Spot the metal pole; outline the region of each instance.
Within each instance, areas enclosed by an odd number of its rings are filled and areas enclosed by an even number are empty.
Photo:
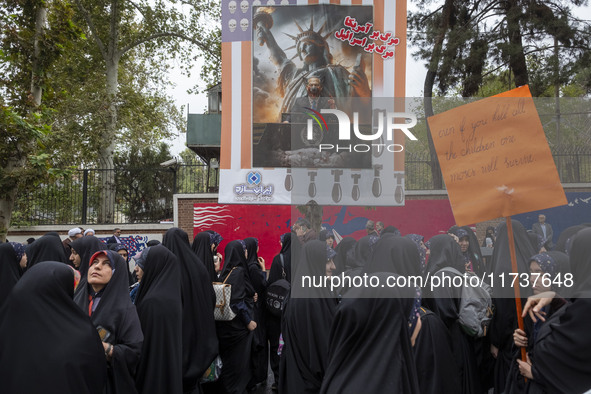
[[[86,168],[83,172],[83,183],[82,210],[82,214],[81,223],[85,225],[87,222],[87,210],[88,202],[87,204],[88,192],[88,171]]]

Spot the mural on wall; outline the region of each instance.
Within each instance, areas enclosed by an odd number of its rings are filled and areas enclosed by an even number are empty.
[[[202,204],[194,204],[194,219],[193,236],[204,230],[213,230],[221,234],[224,239],[220,245],[219,250],[221,254],[229,241],[255,236],[259,241],[259,255],[265,259],[266,264],[269,268],[273,258],[280,250],[279,235],[290,231],[291,223],[303,215],[298,212],[296,208],[288,205],[221,205],[208,203]],[[403,235],[413,233],[424,235],[426,239],[444,232],[455,223],[448,200],[407,200],[405,207],[376,207],[324,206],[322,226],[328,230],[334,230],[343,237],[349,236],[358,239],[366,235],[365,226],[368,220],[382,221],[385,226],[392,225],[398,228]]]
[[[129,259],[133,258],[136,254],[140,253],[146,246],[147,241],[148,243],[148,237],[140,235],[132,235],[128,236],[123,236],[119,237],[123,245],[127,248]],[[103,242],[106,243],[110,236],[106,237],[102,237],[98,238]]]

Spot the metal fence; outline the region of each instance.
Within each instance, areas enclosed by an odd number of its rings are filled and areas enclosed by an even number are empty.
[[[203,165],[181,165],[168,168],[150,168],[128,169],[123,168],[110,171],[96,169],[78,170],[66,175],[31,188],[25,186],[19,194],[13,211],[12,224],[24,226],[37,225],[75,224],[82,225],[101,223],[155,223],[173,219],[173,195],[212,192],[218,192],[218,169],[209,169]],[[553,155],[562,183],[591,183],[591,151],[584,149],[571,151],[554,152]],[[428,154],[417,154],[407,153],[405,163],[405,190],[427,190],[432,189],[431,163]],[[114,192],[105,197],[104,190],[105,180],[111,180]],[[103,214],[105,201],[109,201],[110,210],[106,216]]]
[[[11,224],[24,226],[35,225],[76,224],[84,225],[100,223],[156,223],[173,219],[173,195],[177,193],[200,193],[217,191],[217,170],[211,169],[209,173],[206,165],[184,165],[167,168],[121,168],[113,170],[92,169],[78,170],[32,187],[25,185],[21,187],[15,203]],[[110,190],[105,191],[105,183]]]

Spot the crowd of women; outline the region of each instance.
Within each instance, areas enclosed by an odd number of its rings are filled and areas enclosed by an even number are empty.
[[[510,242],[505,222],[486,234],[495,241],[491,261],[483,260],[477,238],[469,227],[452,227],[447,234],[437,235],[426,241],[418,234],[401,235],[395,228],[371,233],[361,239],[343,238],[336,246],[324,235],[297,230],[280,236],[281,249],[266,273],[264,260],[258,256],[257,238],[229,241],[222,252],[217,250],[223,236],[213,231],[200,232],[191,242],[183,229],[168,229],[161,244],[145,248],[137,258],[133,274],[129,269],[125,247],[119,244],[108,246],[92,235],[71,241],[71,256],[66,256],[58,233],[48,233],[26,247],[17,243],[0,244],[0,392],[8,393],[246,393],[267,384],[269,364],[274,378],[273,389],[285,393],[476,393],[581,393],[591,389],[591,246],[591,224],[575,226],[563,231],[554,251],[544,251],[535,237],[531,238],[519,222],[512,221],[518,272],[547,276],[550,280],[532,282],[531,289],[522,289],[525,321],[524,329],[519,329],[512,287],[494,287],[494,314],[485,336],[475,336],[467,331],[459,319],[462,287],[352,287],[332,291],[326,287],[302,288],[303,277],[324,277],[336,274],[354,277],[367,274],[383,279],[399,276],[438,276],[445,272],[501,275],[511,271]],[[280,280],[291,282],[291,292],[279,317],[267,309],[267,287]],[[236,317],[230,320],[215,320],[216,296],[212,282],[222,282],[231,286],[230,306]],[[572,283],[555,279],[572,274]],[[521,360],[521,348],[526,348],[526,361]]]

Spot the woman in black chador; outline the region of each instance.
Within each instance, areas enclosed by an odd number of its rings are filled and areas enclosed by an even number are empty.
[[[144,335],[144,339],[140,361],[136,374],[136,386],[140,394],[183,393],[182,346],[182,318],[181,283],[179,262],[175,255],[162,245],[157,245],[143,250],[142,255],[144,267],[139,274],[141,280],[135,302],[138,314]]]
[[[69,256],[65,256],[63,245],[59,236],[54,233],[47,233],[26,247],[27,261],[27,269],[29,269],[40,262],[47,261],[58,261],[67,264]]]
[[[264,259],[258,256],[259,247],[257,238],[250,237],[244,239],[247,249],[247,265],[249,274],[249,278],[257,296],[253,309],[254,319],[257,324],[257,328],[254,332],[252,354],[253,372],[253,376],[249,384],[249,388],[266,381],[269,361],[268,358],[268,347],[266,339],[266,318],[265,293],[267,285],[266,274],[264,270]]]
[[[74,300],[81,310],[90,316],[92,322],[100,333],[108,365],[108,378],[106,393],[136,393],[134,377],[142,346],[143,336],[137,312],[129,297],[128,290],[128,277],[124,260],[120,255],[112,251],[100,251],[91,256],[86,284],[76,294]]]
[[[454,359],[460,371],[460,389],[459,393],[474,394],[482,392],[477,360],[474,345],[474,339],[465,334],[458,321],[462,287],[443,285],[433,288],[432,292],[426,290],[425,304],[440,318],[449,331]],[[445,274],[448,285],[450,279],[463,274],[465,270],[465,261],[460,246],[450,235],[443,234],[432,237],[429,241],[431,251],[427,269],[431,276],[436,276],[442,279]],[[456,272],[440,271],[448,267],[456,270]]]
[[[269,273],[268,282],[269,285],[281,279],[286,279],[289,283],[291,279],[291,233],[283,233],[280,238],[281,248],[279,254],[274,257]],[[266,313],[266,336],[269,344],[270,364],[274,377],[274,382],[271,386],[276,390],[279,380],[279,366],[280,358],[278,354],[278,350],[281,331],[281,318],[270,313]]]
[[[0,308],[11,291],[21,277],[26,261],[25,247],[19,243],[12,242],[0,244]]]
[[[530,376],[544,392],[553,393],[583,393],[591,389],[591,337],[588,332],[591,325],[591,227],[579,231],[572,239],[572,246],[570,250],[570,263],[574,281],[572,302],[559,309],[545,323],[538,332],[533,351],[535,356],[532,365],[519,361],[521,373],[525,376]],[[524,308],[526,312],[533,306],[538,311],[547,306],[556,309],[557,303],[564,302],[558,294],[549,293],[549,297],[535,300],[530,298]],[[536,320],[544,317],[537,313]],[[569,282],[567,286],[573,284]]]
[[[0,382],[1,392],[9,394],[43,393],[60,394],[78,394],[83,393],[102,394],[106,378],[106,366],[105,353],[98,333],[90,319],[72,300],[77,276],[73,269],[62,262],[40,262],[30,269],[17,284],[0,310],[0,367],[1,375]]]
[[[505,221],[498,226],[496,231],[497,237],[491,261],[491,271],[495,277],[494,298],[493,302],[496,307],[490,328],[489,334],[492,352],[495,357],[494,384],[495,392],[503,392],[513,355],[512,348],[514,330],[518,327],[516,307],[513,288],[506,283],[513,279],[509,274],[512,270],[509,246],[508,230]],[[536,253],[530,242],[527,232],[520,222],[512,220],[517,267],[520,274],[529,274],[529,261]],[[525,298],[531,294],[531,289],[527,287],[521,287],[520,292],[524,304]],[[499,286],[501,277],[505,278],[505,286]]]
[[[218,280],[214,262],[214,256],[216,256],[217,248],[223,238],[217,233],[213,231],[205,231],[197,234],[194,239],[191,248],[199,258],[206,269],[208,273],[210,282],[215,282]]]
[[[317,393],[320,389],[328,363],[328,338],[336,307],[336,300],[328,287],[302,287],[302,278],[311,277],[316,284],[327,275],[327,266],[332,265],[332,260],[328,260],[328,249],[326,242],[313,240],[307,243],[302,247],[300,259],[295,271],[295,276],[292,282],[291,295],[285,307],[282,325],[282,334],[285,343],[282,352],[280,367],[280,373],[279,392],[284,393]]]
[[[330,332],[328,366],[322,384],[321,394],[388,393],[419,393],[419,389],[412,347],[421,328],[419,316],[420,296],[420,289],[413,287],[376,287],[352,287],[346,294],[337,308]],[[383,283],[396,275],[392,273],[379,272],[372,275]]]
[[[187,393],[193,392],[199,384],[199,380],[218,354],[218,343],[213,312],[215,305],[215,294],[208,274],[203,264],[191,249],[187,233],[178,228],[171,228],[164,234],[163,245],[176,255],[179,261],[181,270],[181,287],[183,306],[183,325],[182,329],[183,357],[183,391]]]
[[[216,321],[216,326],[219,343],[219,351],[223,366],[218,383],[220,392],[241,394],[246,391],[247,386],[252,376],[251,351],[254,332],[258,324],[254,321],[253,306],[254,289],[249,279],[246,263],[246,244],[240,240],[232,241],[226,245],[224,257],[225,261],[220,277],[220,281],[231,285],[231,292],[230,307],[237,315],[232,321]]]

